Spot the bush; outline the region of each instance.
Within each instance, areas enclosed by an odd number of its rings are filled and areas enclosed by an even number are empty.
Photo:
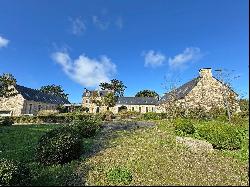
[[[157,120],[161,119],[161,114],[153,112],[148,112],[144,114],[143,113],[143,118],[146,120]]]
[[[38,144],[36,148],[36,157],[37,161],[46,165],[59,164],[63,164],[79,158],[82,152],[82,141],[81,136],[70,128],[68,127],[61,127],[52,130],[43,135],[39,140]]]
[[[11,126],[14,122],[12,118],[10,117],[0,117],[0,126]]]
[[[100,123],[94,119],[85,119],[81,120],[74,120],[70,125],[71,129],[74,131],[76,132],[74,133],[79,133],[80,136],[84,138],[88,138],[94,136],[96,133],[100,128]]]
[[[241,132],[237,129],[237,127],[230,124],[224,123],[213,122],[209,122],[204,124],[198,128],[198,133],[200,136],[201,137],[205,139],[212,144],[214,148],[219,149],[225,149],[232,150],[241,148],[242,138]]]
[[[23,164],[19,162],[15,162],[11,160],[4,159],[0,159],[0,186],[19,186],[26,185],[24,186],[30,185],[31,177],[30,171],[28,167],[27,167]]]
[[[132,179],[132,175],[130,171],[124,168],[113,168],[108,171],[107,176],[108,181],[112,182],[114,184],[127,185],[131,183]]]
[[[118,116],[122,119],[125,119],[138,118],[140,117],[140,113],[135,111],[127,111],[123,110],[121,111],[116,115]]]
[[[101,119],[104,121],[110,121],[115,118],[115,114],[114,116],[113,112],[109,111],[106,111],[102,113]]]
[[[175,132],[180,135],[181,134],[187,135],[188,134],[193,134],[195,132],[195,128],[193,124],[190,121],[186,120],[175,120]]]
[[[52,114],[48,115],[32,116],[15,116],[9,117],[16,123],[70,123],[75,120],[93,119],[93,118],[97,119],[101,119],[101,115],[99,114],[94,114],[96,115],[84,113],[63,113],[61,114]]]
[[[37,115],[40,116],[46,116],[56,114],[60,112],[56,110],[41,110],[39,111],[38,111]]]

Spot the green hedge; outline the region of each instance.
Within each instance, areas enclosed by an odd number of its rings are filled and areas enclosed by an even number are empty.
[[[22,163],[10,160],[4,159],[0,159],[0,186],[25,186],[30,185],[31,177],[30,169],[27,167]]]
[[[15,116],[11,117],[14,123],[70,123],[75,120],[92,119],[94,118],[97,119],[101,120],[102,116],[99,114],[93,115],[95,114],[77,113],[64,113],[62,114],[53,115],[39,116]]]
[[[200,136],[201,137],[205,139],[212,144],[214,148],[219,149],[223,149],[232,150],[241,148],[242,138],[243,140],[242,134],[236,126],[227,123],[217,122],[210,121],[209,123],[205,123],[199,127],[198,128],[198,133]]]

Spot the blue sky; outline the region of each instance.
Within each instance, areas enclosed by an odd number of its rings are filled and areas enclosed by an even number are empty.
[[[198,69],[205,67],[210,67],[214,70],[219,69],[235,70],[234,75],[241,76],[233,82],[233,87],[248,98],[249,68],[248,61],[249,36],[248,0],[242,0],[128,0],[124,1],[112,0],[71,1],[55,0],[43,0],[37,1],[25,0],[21,2],[17,0],[0,0],[0,73],[9,72],[16,77],[18,84],[33,88],[39,88],[44,85],[53,84],[61,85],[68,94],[70,102],[81,102],[81,97],[84,87],[91,89],[96,88],[100,82],[115,78],[123,81],[127,88],[125,92],[125,96],[132,96],[142,89],[153,89],[161,95],[167,90],[163,87],[166,83],[164,77],[178,77],[181,83],[185,83],[198,75]]]

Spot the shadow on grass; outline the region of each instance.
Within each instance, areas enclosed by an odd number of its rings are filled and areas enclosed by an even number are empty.
[[[125,121],[123,122],[104,122],[100,130],[97,134],[92,140],[92,141],[88,146],[87,150],[83,155],[84,158],[88,158],[94,156],[99,153],[99,152],[108,148],[111,146],[109,143],[112,139],[119,138],[117,137],[121,136],[118,132],[120,131],[131,132],[138,129],[143,128],[152,128],[156,126],[156,124],[152,122],[136,121]]]

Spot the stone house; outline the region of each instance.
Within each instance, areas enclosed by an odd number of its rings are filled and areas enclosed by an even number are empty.
[[[212,68],[204,68],[199,70],[199,76],[195,78],[176,89],[166,94],[158,100],[157,98],[143,97],[119,97],[114,107],[109,108],[105,106],[99,106],[95,103],[92,102],[91,98],[94,96],[97,100],[101,100],[110,91],[106,90],[96,91],[98,90],[92,91],[85,89],[82,100],[82,106],[88,108],[90,113],[94,113],[103,112],[109,110],[114,113],[118,113],[122,108],[131,111],[135,111],[143,113],[150,112],[166,112],[167,109],[171,108],[174,104],[184,109],[197,108],[204,108],[205,110],[209,110],[213,107],[225,108],[225,104],[231,105],[229,107],[235,111],[241,111],[237,100],[238,95],[229,87],[220,82],[219,80],[212,76]],[[230,98],[230,101],[227,100]]]
[[[111,92],[113,91],[107,90],[96,90],[92,91],[85,89],[82,100],[82,106],[88,108],[89,113],[95,113],[104,112],[108,110],[112,111],[114,113],[118,113],[121,109],[126,110],[139,112],[143,113],[150,112],[154,112],[158,100],[157,98],[141,97],[119,97],[114,107],[100,106],[94,102],[93,103],[93,98],[100,101],[106,94]]]
[[[202,108],[208,111],[214,107],[219,108],[223,108],[227,105],[235,112],[241,111],[237,100],[238,94],[236,93],[230,88],[214,77],[212,75],[212,68],[204,68],[199,70],[199,76],[170,92],[165,94],[158,102],[159,109],[163,112],[167,109],[174,104],[184,109],[198,108]]]
[[[71,103],[67,100],[61,97],[49,94],[44,93],[38,90],[33,89],[18,85],[17,85],[15,86],[14,87],[16,93],[18,93],[14,96],[7,98],[1,97],[0,100],[0,116],[9,115],[13,116],[28,115],[35,115],[41,110],[56,110],[57,106],[60,105],[69,104]]]

